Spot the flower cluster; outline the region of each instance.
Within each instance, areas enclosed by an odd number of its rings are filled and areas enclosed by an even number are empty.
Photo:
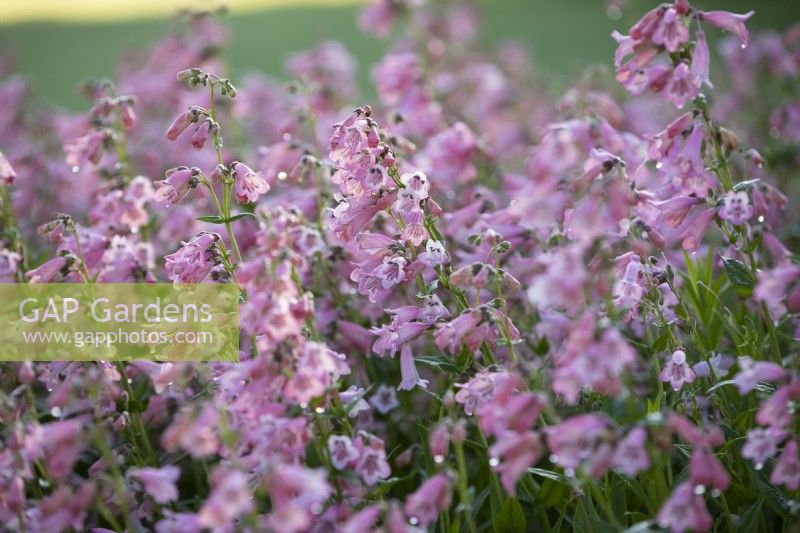
[[[494,53],[478,47],[478,12],[472,3],[374,0],[358,16],[361,30],[398,40],[372,70],[378,104],[359,106],[355,59],[333,40],[288,57],[289,84],[253,72],[237,83],[219,75],[228,35],[213,13],[183,14],[176,32],[124,59],[115,80],[85,84],[88,114],[17,112],[33,105],[23,80],[0,60],[0,282],[230,283],[239,289],[241,353],[238,362],[23,362],[2,364],[0,516],[9,531],[178,531],[446,531],[664,528],[673,532],[788,528],[799,519],[800,275],[791,173],[800,161],[800,108],[795,97],[760,98],[759,87],[795,83],[800,72],[799,31],[749,35],[746,15],[700,10],[683,0],[650,9],[625,35],[616,32],[615,77],[634,98],[616,99],[603,76],[588,77],[553,102],[539,85],[524,48],[509,42]],[[716,27],[732,34],[720,46],[734,83],[708,79]]]

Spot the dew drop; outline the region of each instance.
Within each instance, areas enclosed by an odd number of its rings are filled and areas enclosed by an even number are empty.
[[[133,383],[133,379],[129,378],[128,377],[127,382],[128,384],[132,384]]]
[[[290,133],[284,133],[283,138],[284,141],[288,141],[291,140],[292,137]]]
[[[311,511],[314,515],[319,515],[323,510],[323,506],[318,503],[313,505],[312,504]]]
[[[78,173],[80,171],[80,167],[78,166],[74,166],[70,168],[73,173]]]
[[[409,523],[412,525],[417,525],[419,522],[418,518],[414,517],[410,517],[409,519]]]
[[[743,49],[747,48],[747,45],[743,43],[742,45],[741,43],[741,49]]]
[[[754,465],[754,469],[758,471],[763,469],[764,465],[763,463],[757,463]]]
[[[660,162],[657,162],[655,166],[657,170],[663,168],[663,162],[659,161]]]
[[[288,177],[286,172],[282,171],[280,172],[279,172],[277,176],[278,180],[283,181],[285,181],[287,178]]]
[[[711,496],[714,498],[718,498],[721,494],[721,491],[717,489],[715,489],[711,492]]]
[[[702,485],[697,485],[696,487],[695,485],[693,492],[697,495],[701,495],[705,493],[705,487]]]
[[[308,406],[309,405],[305,402],[301,402],[303,403],[300,403],[300,407],[303,409],[307,408]]]
[[[620,8],[614,5],[610,5],[606,10],[606,14],[608,18],[613,21],[616,21],[620,19],[622,15],[622,12]]]
[[[56,406],[51,409],[50,414],[54,417],[60,417],[62,412],[60,407]]]
[[[325,409],[322,407],[317,407],[315,410],[316,413],[319,414],[323,414],[325,413]]]
[[[760,216],[759,216],[757,220],[758,220],[759,223],[763,223],[765,221],[765,217],[762,215]]]
[[[571,478],[575,476],[575,472],[574,469],[570,468],[564,470],[564,472],[567,477]]]
[[[500,462],[498,458],[494,457],[492,458],[490,458],[489,463],[490,466],[494,467],[498,466]]]
[[[444,461],[444,457],[440,455],[435,455],[433,458],[434,462],[438,464],[440,464]],[[491,461],[490,462],[491,464]]]
[[[559,460],[558,456],[554,454],[550,455],[549,459],[552,463],[557,464]]]

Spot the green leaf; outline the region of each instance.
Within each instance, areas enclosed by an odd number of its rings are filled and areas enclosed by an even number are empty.
[[[526,519],[519,501],[515,498],[507,498],[503,504],[501,511],[494,519],[493,524],[494,528],[497,533],[514,533],[526,530]]]
[[[196,220],[211,223],[217,224],[221,224],[224,223],[225,219],[219,216],[215,215],[209,215],[205,216],[197,217]]]
[[[723,257],[722,260],[729,279],[736,289],[738,293],[742,296],[748,297],[752,295],[755,279],[750,271],[743,262],[732,258],[727,258]]]
[[[257,220],[257,216],[253,213],[249,212],[244,212],[233,216],[228,219],[229,222],[234,222],[241,219],[245,218],[250,217]]]
[[[764,497],[760,496],[757,501],[744,512],[740,517],[740,522],[736,530],[737,533],[748,533],[757,530],[759,518],[764,501]]]
[[[551,508],[558,505],[568,490],[564,484],[550,479],[545,479],[536,495],[536,504],[545,509]]]
[[[459,370],[457,366],[450,360],[444,358],[433,356],[420,356],[415,358],[415,361],[438,369],[450,373],[457,373]]]
[[[568,484],[569,482],[567,477],[560,473],[540,468],[534,467],[530,467],[527,471],[532,474],[540,476],[550,480],[557,481],[561,483]]]
[[[252,213],[248,212],[244,212],[233,216],[227,219],[216,215],[210,215],[198,217],[195,219],[200,221],[217,224],[224,224],[229,222],[233,222],[247,217],[251,217],[257,219],[256,215]]]

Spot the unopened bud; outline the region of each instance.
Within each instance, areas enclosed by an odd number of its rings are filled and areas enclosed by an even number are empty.
[[[730,153],[731,151],[739,149],[741,146],[741,142],[732,130],[724,127],[719,127],[718,130],[720,138],[723,148],[726,153]]]

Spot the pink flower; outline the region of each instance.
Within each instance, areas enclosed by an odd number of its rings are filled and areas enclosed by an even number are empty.
[[[437,519],[439,513],[449,508],[451,504],[451,487],[450,482],[444,474],[438,474],[429,478],[412,494],[407,498],[404,508],[406,514],[413,525],[425,528]]]
[[[71,471],[83,446],[83,440],[81,424],[75,420],[60,421],[42,425],[42,434],[46,439],[44,443],[45,463],[49,476],[58,480],[66,477]]]
[[[333,466],[340,470],[346,468],[353,463],[359,458],[359,452],[353,444],[350,438],[344,435],[332,435],[328,441],[328,448]]]
[[[713,453],[709,450],[703,447],[696,447],[690,460],[689,467],[689,474],[691,482],[695,485],[701,485],[705,487],[720,491],[726,490],[730,482],[730,478],[723,466]]]
[[[401,376],[401,382],[398,386],[398,390],[411,390],[416,387],[427,388],[428,381],[420,378],[415,364],[413,355],[410,344],[404,344],[401,350],[400,358]]]
[[[698,31],[696,35],[696,45],[692,57],[691,70],[691,74],[694,80],[695,85],[699,86],[703,84],[710,88],[714,88],[709,78],[710,56],[708,45],[703,31]]]
[[[226,529],[231,527],[235,519],[245,513],[249,512],[253,506],[253,497],[245,476],[242,472],[221,466],[217,466],[211,474],[211,494],[206,500],[198,513],[198,519],[201,526],[211,529]]]
[[[158,503],[163,504],[178,499],[178,491],[175,484],[180,476],[180,469],[175,466],[167,466],[159,469],[146,467],[140,468],[135,468],[128,471],[127,475],[139,482],[143,485],[145,491]]]
[[[551,461],[564,469],[568,476],[572,476],[578,468],[582,468],[587,473],[594,477],[602,476],[609,467],[613,452],[610,429],[607,420],[601,416],[587,414],[574,416],[556,425],[548,427],[546,431],[546,437],[548,448],[552,451]]]
[[[730,191],[723,196],[723,206],[719,209],[718,214],[720,218],[729,222],[734,225],[740,225],[746,222],[752,217],[754,212],[753,208],[749,203],[749,199],[746,192],[742,191],[738,192]]]
[[[703,496],[695,493],[693,485],[687,481],[677,486],[659,510],[656,519],[659,526],[667,528],[673,533],[683,533],[691,530],[695,533],[702,533],[709,530],[713,522],[712,518],[706,507]]]
[[[428,239],[426,243],[425,251],[418,254],[417,259],[427,266],[432,268],[437,266],[446,264],[450,262],[450,258],[446,251],[443,242]]]
[[[72,265],[76,262],[76,258],[70,254],[60,255],[47,261],[35,269],[27,271],[24,275],[29,279],[30,283],[49,283],[59,274],[66,275]]]
[[[617,443],[611,461],[612,467],[630,477],[634,477],[640,472],[646,470],[650,467],[650,459],[647,450],[647,430],[641,427],[636,427],[629,431],[627,435]]]
[[[680,46],[688,41],[689,37],[689,31],[674,8],[667,8],[664,12],[651,37],[652,42],[662,45],[670,52],[676,52]]]
[[[673,390],[677,391],[681,389],[685,383],[692,383],[697,378],[694,372],[686,361],[686,354],[681,350],[676,350],[673,354],[660,373],[659,378],[662,382],[670,382]]]
[[[699,91],[699,80],[693,77],[689,67],[686,62],[680,62],[673,70],[671,75],[667,82],[665,89],[667,94],[666,97],[671,102],[679,109],[683,108],[686,103],[697,95]]]
[[[776,461],[770,477],[770,482],[775,485],[783,485],[788,489],[794,491],[800,488],[800,459],[798,459],[798,445],[796,440],[792,439],[785,445],[781,454]]]
[[[16,179],[17,175],[14,169],[4,154],[0,151],[0,185],[11,185]]]
[[[370,398],[369,402],[380,414],[386,414],[398,407],[399,405],[394,388],[384,385],[377,386],[376,392]]]
[[[791,426],[793,419],[793,404],[800,399],[800,380],[796,379],[790,383],[777,389],[770,398],[763,402],[756,415],[756,422],[761,425],[778,428],[786,428]]]
[[[170,169],[166,173],[166,179],[154,183],[158,188],[155,192],[154,197],[157,201],[165,203],[167,207],[180,201],[192,188],[196,187],[199,182],[199,169],[186,167],[178,167]]]
[[[171,280],[177,283],[198,283],[204,280],[219,261],[217,256],[216,245],[220,240],[220,236],[215,233],[202,232],[187,242],[183,242],[181,248],[174,253],[165,257],[165,268]]]
[[[192,108],[180,114],[176,117],[171,125],[168,129],[165,135],[166,139],[173,141],[177,139],[190,125],[197,122],[199,118],[199,112],[197,108]]]
[[[769,382],[780,381],[787,375],[785,370],[779,365],[775,363],[764,361],[754,361],[750,356],[742,356],[738,358],[739,371],[734,377],[734,381],[741,395],[748,394],[760,382]]]
[[[736,14],[725,11],[710,11],[706,12],[700,11],[698,14],[700,20],[735,34],[740,38],[743,49],[749,44],[749,33],[744,23],[756,12],[752,11],[745,14]]]
[[[270,188],[266,181],[263,178],[261,174],[254,171],[243,163],[235,162],[231,166],[231,174],[235,181],[235,192],[237,200],[240,204],[253,203],[257,202],[261,194],[267,193]]]
[[[784,429],[774,428],[768,428],[764,429],[758,428],[747,431],[747,441],[743,446],[741,452],[742,457],[752,460],[755,464],[758,471],[767,460],[775,455],[780,444],[788,433]]]
[[[379,482],[380,480],[388,478],[391,474],[391,469],[387,461],[386,454],[382,442],[379,446],[366,445],[363,449],[356,465],[355,470],[366,485],[371,486]]]
[[[488,453],[497,464],[494,468],[500,475],[501,481],[506,492],[510,494],[515,494],[515,487],[518,480],[526,473],[528,468],[536,464],[544,453],[544,448],[538,434],[532,431],[527,431],[520,433],[509,431],[500,436],[490,448]]]

